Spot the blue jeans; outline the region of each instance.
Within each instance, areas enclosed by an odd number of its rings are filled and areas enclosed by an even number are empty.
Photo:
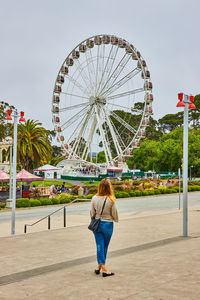
[[[105,264],[106,260],[107,252],[110,240],[112,236],[113,230],[113,222],[101,221],[100,222],[99,227],[97,232],[93,232],[95,237],[97,249],[97,257],[98,265],[103,264]]]

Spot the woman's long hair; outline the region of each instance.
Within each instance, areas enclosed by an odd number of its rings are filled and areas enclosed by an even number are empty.
[[[106,179],[103,179],[100,183],[98,187],[98,191],[97,196],[105,196],[109,197],[110,201],[113,203],[115,203],[116,199],[114,195],[111,183],[109,179],[105,178]]]

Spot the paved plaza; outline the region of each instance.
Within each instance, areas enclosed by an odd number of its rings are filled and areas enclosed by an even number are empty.
[[[1,248],[0,275],[0,300],[31,299],[93,299],[97,297],[110,300],[121,299],[199,299],[200,289],[200,263],[199,259],[200,239],[200,206],[189,208],[189,238],[182,238],[182,211],[156,211],[142,212],[134,216],[122,213],[120,223],[115,224],[115,230],[110,246],[108,260],[108,268],[116,273],[114,277],[104,278],[93,273],[96,264],[95,245],[92,233],[88,231],[87,226],[90,218],[82,216],[81,225],[74,226],[79,220],[79,216],[71,216],[71,227],[49,231],[44,231],[0,238]]]

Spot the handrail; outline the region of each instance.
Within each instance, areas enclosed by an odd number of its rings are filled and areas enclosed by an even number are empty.
[[[73,203],[75,203],[77,201],[88,201],[91,199],[82,199],[76,198],[78,199],[75,199],[69,203],[68,203],[55,211],[46,216],[31,224],[25,224],[24,227],[24,233],[27,233],[27,226],[30,226],[31,227],[35,225],[45,219],[48,218],[48,230],[50,230],[50,217],[57,212],[63,209],[64,225],[65,228],[66,226],[66,207],[67,207]]]

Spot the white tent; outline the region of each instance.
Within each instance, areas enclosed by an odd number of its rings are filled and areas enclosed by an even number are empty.
[[[47,164],[45,165],[33,170],[36,175],[39,175],[41,171],[42,172],[44,173],[44,177],[47,179],[53,179],[59,177],[57,173],[61,169],[51,165]]]
[[[54,166],[47,164],[45,165],[33,170],[34,172],[37,171],[43,171],[41,172],[48,171],[57,171],[61,169]]]

